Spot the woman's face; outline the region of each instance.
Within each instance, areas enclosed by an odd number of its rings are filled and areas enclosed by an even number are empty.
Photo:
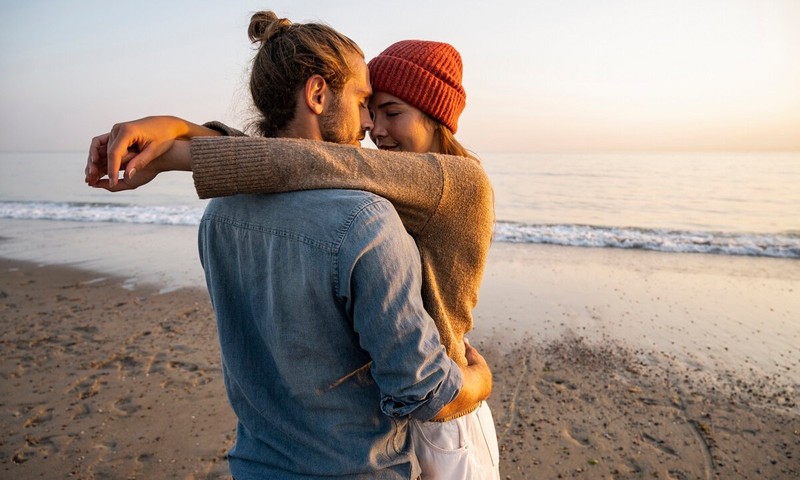
[[[427,152],[438,152],[440,148],[439,143],[436,138],[434,121],[418,109],[398,98],[387,93],[378,91],[374,93],[370,100],[369,107],[374,125],[369,134],[371,139],[379,149],[422,153]]]

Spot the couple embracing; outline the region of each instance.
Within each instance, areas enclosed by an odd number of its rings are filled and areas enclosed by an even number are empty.
[[[254,105],[259,110],[258,137],[250,137],[217,122],[198,125],[173,117],[152,117],[116,125],[110,133],[93,138],[85,178],[91,186],[117,191],[141,187],[166,170],[191,170],[199,196],[211,198],[199,228],[200,257],[217,320],[226,393],[238,420],[236,444],[228,454],[231,473],[238,480],[261,478],[434,479],[499,479],[497,439],[487,403],[493,379],[484,358],[466,340],[490,243],[494,218],[492,189],[481,166],[453,136],[466,102],[460,54],[447,43],[413,40],[394,43],[366,65],[362,50],[351,40],[326,25],[293,23],[267,11],[252,16],[248,34],[259,47],[253,62],[250,87]],[[367,132],[379,150],[357,148]]]

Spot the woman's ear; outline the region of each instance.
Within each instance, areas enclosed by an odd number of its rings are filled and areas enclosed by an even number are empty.
[[[306,105],[311,111],[317,115],[322,114],[328,90],[327,83],[323,77],[317,74],[310,76],[305,85],[304,96]]]

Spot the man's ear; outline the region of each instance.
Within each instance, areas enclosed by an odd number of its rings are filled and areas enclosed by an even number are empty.
[[[306,82],[304,92],[304,99],[307,106],[311,111],[317,115],[322,114],[327,95],[328,95],[329,91],[327,83],[323,77],[317,74],[310,76]]]

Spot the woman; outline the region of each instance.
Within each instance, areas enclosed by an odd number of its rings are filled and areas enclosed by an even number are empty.
[[[369,63],[371,81],[374,93],[370,101],[370,110],[374,126],[370,133],[371,139],[380,150],[422,153],[431,152],[473,158],[455,138],[458,118],[465,105],[466,95],[461,85],[462,67],[460,55],[452,46],[444,43],[410,40],[394,43]],[[498,478],[496,435],[489,407],[485,404],[477,411],[443,423],[412,421],[412,438],[422,468],[423,478]],[[459,457],[459,449],[465,448],[473,450],[474,459]],[[477,464],[473,470],[470,460],[475,460]],[[471,444],[462,440],[471,437]],[[487,436],[494,440],[487,445]],[[485,453],[489,456],[481,458],[481,453]]]
[[[195,137],[191,145],[191,167],[200,198],[247,193],[267,193],[320,188],[350,188],[370,191],[391,200],[418,246],[423,266],[423,298],[426,310],[435,321],[448,354],[464,366],[464,334],[472,329],[472,316],[491,238],[493,218],[492,189],[482,168],[453,137],[467,97],[461,84],[462,67],[459,53],[449,44],[411,40],[393,44],[369,63],[374,94],[369,104],[375,126],[369,134],[380,150],[368,150],[327,143],[287,139],[248,137],[219,123],[207,124],[215,133],[173,118],[146,119],[123,126],[129,130],[139,128],[172,132],[172,138],[212,133],[229,135],[225,138]],[[496,436],[488,406],[478,404],[468,415],[442,422],[415,423],[411,428],[414,445],[423,470],[423,478],[499,478]],[[87,183],[113,190],[136,188],[164,170],[187,168],[170,164],[168,154],[145,168],[140,161],[135,179],[127,178],[117,187],[96,180],[105,170],[100,150],[110,139],[97,136],[87,170]],[[423,155],[396,152],[431,152]]]

